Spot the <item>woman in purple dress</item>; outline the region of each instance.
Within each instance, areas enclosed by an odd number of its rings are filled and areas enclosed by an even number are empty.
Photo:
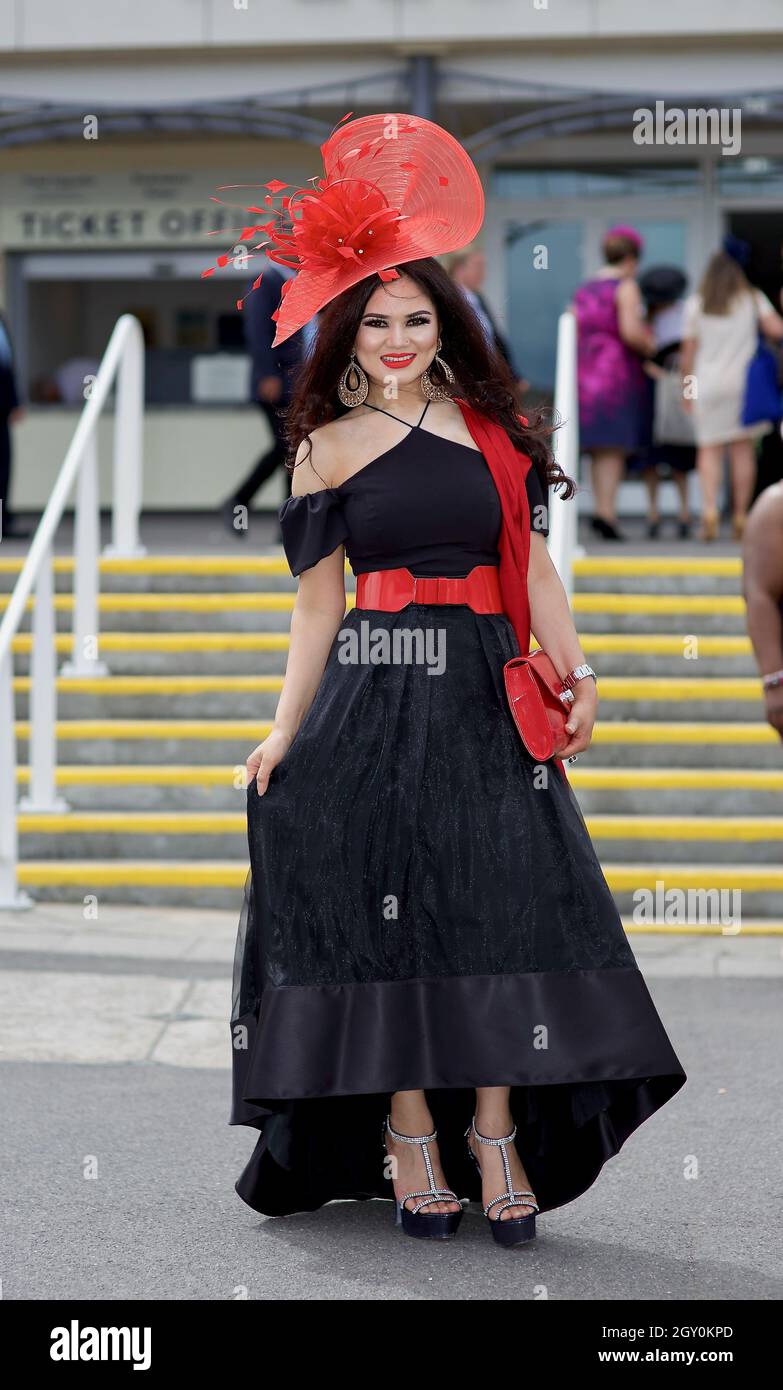
[[[637,450],[643,442],[647,386],[641,358],[655,353],[654,337],[644,321],[644,306],[635,278],[643,245],[642,238],[630,227],[612,227],[602,242],[606,266],[576,291],[572,305],[578,328],[578,365],[580,447],[591,454],[591,475],[594,503],[592,530],[606,539],[623,540],[616,523],[616,494],[623,476],[627,456]]]

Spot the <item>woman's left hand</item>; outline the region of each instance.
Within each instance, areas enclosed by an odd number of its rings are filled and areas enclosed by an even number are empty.
[[[591,742],[593,728],[597,713],[598,699],[596,685],[592,677],[585,677],[577,683],[565,730],[572,735],[571,740],[557,756],[563,760],[585,750]]]

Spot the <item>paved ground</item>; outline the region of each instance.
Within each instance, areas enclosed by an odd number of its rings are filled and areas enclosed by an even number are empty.
[[[581,1299],[777,1299],[783,1294],[780,1253],[779,1001],[783,966],[781,938],[633,936],[632,946],[689,1080],[681,1092],[635,1134],[583,1198],[540,1218],[536,1245],[511,1253],[495,1248],[480,1212],[472,1207],[455,1242],[431,1248],[394,1231],[389,1203],[333,1203],[319,1212],[277,1219],[260,1218],[236,1196],[232,1185],[254,1145],[255,1132],[228,1125],[230,974],[237,919],[226,913],[104,907],[97,922],[83,922],[81,908],[46,904],[24,914],[0,914],[0,1042],[3,1130],[0,1146],[0,1196],[6,1216],[2,1274],[4,1299],[411,1299]],[[698,1177],[683,1176],[695,1157]]]

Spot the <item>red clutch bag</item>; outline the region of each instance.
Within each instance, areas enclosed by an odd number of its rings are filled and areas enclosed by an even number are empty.
[[[545,761],[558,756],[572,738],[565,729],[573,696],[561,679],[551,659],[543,650],[539,649],[526,656],[518,656],[505,663],[503,673],[508,700],[517,729],[527,750],[538,761]]]

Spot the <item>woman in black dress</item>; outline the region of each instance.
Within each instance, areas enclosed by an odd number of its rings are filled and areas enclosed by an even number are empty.
[[[563,677],[574,672],[565,759],[588,747],[596,712],[597,695],[546,540],[547,485],[557,482],[572,496],[574,486],[551,460],[546,430],[517,416],[510,372],[488,346],[476,315],[436,261],[409,259],[392,281],[365,276],[328,302],[288,416],[289,434],[296,452],[291,498],[279,509],[286,555],[299,581],[284,685],[271,733],[247,758],[249,865],[236,949],[232,1014],[233,1102],[230,1123],[254,1126],[261,1134],[235,1189],[248,1205],[269,1216],[313,1209],[335,1199],[392,1198],[396,1221],[412,1236],[454,1235],[465,1197],[481,1201],[495,1240],[515,1246],[535,1234],[535,1215],[580,1196],[635,1129],[681,1087],[685,1079],[635,961],[563,764],[537,763],[521,742],[507,703],[502,667],[520,648],[494,582],[505,566],[506,506],[468,420],[471,408],[512,438],[519,464],[530,624]],[[345,614],[345,554],[357,578],[357,606]]]

